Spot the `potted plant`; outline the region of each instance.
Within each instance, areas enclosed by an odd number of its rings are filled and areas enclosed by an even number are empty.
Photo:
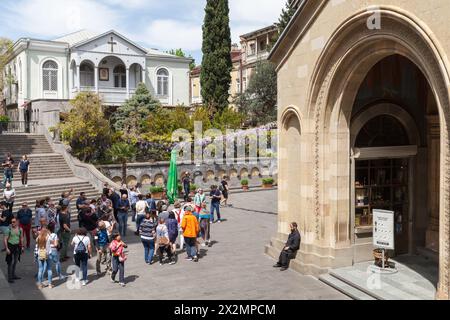
[[[191,197],[195,196],[196,190],[197,192],[198,186],[195,184],[190,184],[190,195]]]
[[[2,131],[7,131],[9,121],[10,121],[9,117],[5,115],[0,115],[0,133],[4,132]]]
[[[263,178],[262,180],[262,184],[264,189],[268,188],[272,188],[273,187],[274,179],[272,178]]]
[[[242,189],[245,191],[248,191],[249,189],[249,185],[248,187],[249,181],[246,179],[242,179],[241,182]]]
[[[153,186],[151,187],[150,188],[150,193],[152,194],[152,198],[157,199],[161,199],[163,195],[164,189],[164,187],[160,186]]]

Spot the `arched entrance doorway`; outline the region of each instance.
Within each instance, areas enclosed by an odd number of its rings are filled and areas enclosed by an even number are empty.
[[[368,246],[368,251],[356,250],[355,261],[370,259],[372,246],[372,213],[375,208],[394,212],[395,222],[395,249],[391,255],[415,254],[426,251],[437,260],[439,245],[439,145],[440,141],[438,113],[435,100],[428,83],[420,69],[411,61],[400,55],[391,55],[381,60],[368,72],[359,89],[352,109],[351,128],[351,146],[354,160],[352,164],[353,190],[352,218],[355,226],[355,234],[352,238],[354,246]]]
[[[414,67],[408,70],[419,70],[430,89],[426,90],[418,90],[419,93],[430,92],[428,97],[435,106],[436,113],[424,113],[424,106],[409,113],[415,122],[420,116],[420,123],[416,123],[418,140],[416,156],[412,155],[406,150],[406,158],[414,158],[413,161],[435,161],[439,168],[434,174],[433,184],[438,185],[439,257],[439,279],[437,298],[449,298],[450,268],[450,187],[447,181],[450,181],[450,143],[449,139],[450,103],[447,85],[449,81],[448,62],[431,32],[422,25],[416,24],[417,18],[391,8],[380,7],[378,11],[383,21],[383,29],[369,30],[364,27],[371,12],[358,12],[342,23],[329,40],[316,64],[317,68],[313,73],[310,86],[308,114],[312,123],[312,135],[311,144],[313,164],[311,172],[306,172],[305,180],[311,179],[313,188],[312,203],[313,228],[315,228],[315,242],[301,254],[313,256],[323,245],[332,248],[331,254],[336,260],[324,265],[348,265],[354,263],[354,251],[359,249],[356,243],[354,213],[355,200],[352,196],[355,182],[352,176],[357,156],[352,147],[352,139],[358,138],[350,133],[358,112],[355,108],[360,89],[371,70],[380,62],[386,63],[391,56],[402,57]],[[434,233],[428,222],[437,218],[419,214],[420,210],[409,212],[408,221],[409,232],[413,230],[415,221],[420,228],[419,239],[411,239],[407,241],[408,253],[419,247],[421,241],[427,245],[427,236]],[[409,105],[407,100],[392,100],[388,90],[395,86],[397,70],[388,70],[394,77],[375,99],[362,103],[361,108],[388,102],[392,103],[404,109]],[[427,145],[436,144],[440,147],[432,155],[428,155]],[[408,170],[419,167],[427,172],[429,165],[420,167],[416,164],[409,164]],[[425,141],[434,137],[437,130],[440,138],[431,144]],[[402,125],[405,131],[409,131],[404,121],[394,116]],[[411,192],[418,189],[414,188],[409,194],[409,199],[416,199],[417,195]],[[407,81],[400,91],[408,92]],[[418,174],[409,173],[409,177],[417,178]],[[398,65],[403,66],[402,62],[396,61]],[[426,176],[426,172],[418,177]]]

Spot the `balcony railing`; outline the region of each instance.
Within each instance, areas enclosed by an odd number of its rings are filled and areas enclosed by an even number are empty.
[[[9,133],[36,133],[37,131],[38,122],[36,121],[27,122],[25,121],[10,121],[6,123],[0,123],[0,134]]]

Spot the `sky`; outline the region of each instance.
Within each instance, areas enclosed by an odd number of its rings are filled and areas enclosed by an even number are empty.
[[[85,29],[100,33],[113,29],[144,47],[165,50],[180,48],[195,58],[197,64],[201,64],[202,27],[206,0],[0,0],[0,37],[7,37],[14,41],[21,37],[29,37],[48,40],[54,39],[79,30]],[[233,43],[239,43],[239,35],[267,26],[277,21],[286,0],[229,0],[230,12],[230,24]]]

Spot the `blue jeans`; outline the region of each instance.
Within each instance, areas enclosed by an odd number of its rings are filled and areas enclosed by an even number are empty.
[[[154,255],[155,247],[155,241],[153,240],[141,239],[144,247],[144,258],[146,263],[151,263],[153,259]]]
[[[211,218],[210,216],[210,221],[214,221],[214,209],[217,213],[217,216],[218,220],[221,220],[220,211],[220,202],[211,202],[210,212]]]
[[[124,262],[120,262],[118,256],[113,256],[112,259],[112,272],[111,277],[114,281],[118,270],[119,272],[119,282],[121,283],[125,283],[124,278]]]
[[[13,175],[13,171],[10,169],[6,169],[4,172],[3,182],[3,186],[6,187],[6,183],[9,182],[11,185],[12,186]]]
[[[87,277],[88,265],[87,267],[88,261],[88,254],[86,253],[82,253],[84,254],[75,254],[74,256],[74,260],[75,264],[79,267],[82,273],[82,279],[80,280],[87,281]]]
[[[58,251],[52,250],[47,261],[47,266],[49,282],[50,284],[52,280],[52,270],[54,264],[55,266],[57,275],[61,278],[62,276],[60,259]]]
[[[121,236],[126,236],[127,223],[128,213],[126,212],[120,212],[119,211],[118,216],[119,232]]]
[[[51,268],[50,270],[47,270],[47,265],[47,260],[39,260],[38,258],[38,265],[39,269],[38,274],[38,282],[39,284],[43,283],[43,279],[46,269],[48,273],[48,280],[49,284],[51,284],[52,274]]]
[[[197,256],[196,245],[196,238],[189,238],[185,237],[186,249],[187,256],[193,258]]]
[[[140,214],[142,215],[137,215],[136,220],[136,231],[139,231],[140,227],[140,225],[145,218],[145,214]]]

